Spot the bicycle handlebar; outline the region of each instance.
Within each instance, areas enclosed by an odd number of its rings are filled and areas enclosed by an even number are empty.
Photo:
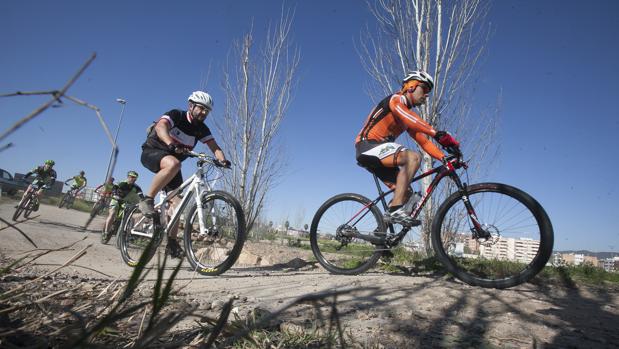
[[[230,166],[227,166],[219,161],[219,160],[213,157],[209,156],[204,153],[198,153],[193,151],[189,151],[185,154],[191,157],[198,158],[200,162],[201,161],[212,164],[217,167],[224,168],[230,168]]]

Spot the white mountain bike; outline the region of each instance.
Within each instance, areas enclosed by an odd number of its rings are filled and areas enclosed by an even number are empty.
[[[202,153],[189,152],[188,155],[198,159],[196,172],[177,189],[167,194],[163,193],[163,199],[155,207],[156,214],[152,219],[144,216],[137,205],[130,211],[118,237],[122,257],[126,264],[135,267],[144,253],[146,261],[152,258],[163,238],[180,221],[183,230],[182,241],[187,259],[194,270],[203,275],[218,275],[224,272],[234,264],[241,252],[246,236],[245,217],[240,203],[229,193],[213,189],[218,179],[223,175],[221,170],[222,166],[217,160]],[[180,203],[169,218],[167,214],[171,199],[181,194],[187,187]]]

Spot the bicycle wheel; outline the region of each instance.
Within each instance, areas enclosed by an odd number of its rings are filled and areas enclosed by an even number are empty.
[[[203,211],[203,222],[205,230],[201,233],[197,206],[195,202],[186,216],[183,240],[187,258],[193,269],[203,275],[219,275],[229,269],[238,259],[245,241],[245,219],[241,205],[233,196],[226,192],[220,191],[213,191],[204,195],[202,199]]]
[[[12,218],[13,221],[17,221],[19,217],[22,213],[29,203],[31,199],[31,195],[30,194],[23,200],[24,201],[19,203],[17,208],[16,209]]]
[[[146,263],[153,257],[160,243],[163,234],[156,232],[155,226],[153,219],[145,217],[140,211],[138,206],[137,205],[124,214],[128,215],[125,224],[121,228],[118,234],[119,244],[122,258],[125,263],[131,267],[135,267],[144,253],[146,253]]]
[[[459,279],[471,285],[489,288],[506,288],[521,284],[533,278],[546,264],[551,256],[553,245],[553,229],[549,218],[541,205],[527,193],[509,185],[494,183],[473,184],[467,188],[468,198],[483,229],[492,235],[489,239],[475,239],[472,235],[472,224],[460,193],[455,193],[448,197],[438,210],[434,219],[431,230],[433,247],[439,260]]]
[[[108,244],[108,243],[111,238],[113,234],[113,232],[116,232],[119,226],[120,222],[117,218],[116,218],[112,224],[111,228],[112,229],[106,230],[105,224],[102,229],[100,239],[102,244]]]
[[[90,215],[91,218],[94,218],[104,206],[104,200],[100,199],[94,204],[93,209],[92,208]]]
[[[23,215],[26,219],[30,217],[30,215],[33,211],[35,203],[32,198],[29,198],[28,202],[25,203],[25,207],[23,211]]]
[[[59,208],[63,208],[62,207],[67,205],[68,202],[69,192],[68,192],[64,194],[61,200],[58,205]]]
[[[384,246],[374,245],[364,240],[350,236],[355,233],[370,234],[377,232],[386,232],[386,227],[381,212],[376,205],[372,205],[370,200],[360,195],[352,193],[347,193],[334,196],[325,202],[318,210],[313,218],[310,230],[310,242],[313,254],[321,265],[332,273],[353,275],[364,272],[376,264],[382,253]]]

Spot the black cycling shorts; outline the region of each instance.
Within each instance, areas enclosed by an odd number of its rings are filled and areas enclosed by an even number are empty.
[[[143,145],[142,147],[141,162],[147,169],[154,173],[158,173],[160,170],[160,162],[163,157],[170,155],[174,156],[176,155],[169,151]],[[183,181],[182,175],[182,171],[179,169],[178,173],[175,176],[164,188],[165,192],[169,192],[178,188],[182,185]]]

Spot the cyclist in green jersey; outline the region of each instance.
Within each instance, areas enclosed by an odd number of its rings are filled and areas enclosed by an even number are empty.
[[[72,181],[74,182],[72,186],[71,185],[71,190],[78,189],[75,193],[76,196],[86,185],[87,184],[87,180],[85,176],[85,173],[82,169],[79,174],[71,178],[63,183],[67,184]]]
[[[46,160],[43,166],[39,166],[25,174],[24,179],[26,179],[34,174],[35,178],[24,193],[22,198],[20,202],[23,201],[27,193],[31,190],[36,190],[36,195],[37,201],[33,211],[37,211],[39,207],[39,200],[42,194],[45,189],[50,189],[53,184],[54,184],[57,177],[56,171],[52,168],[56,163],[52,160]]]
[[[110,201],[108,216],[105,223],[105,230],[108,231],[109,227],[111,227],[114,219],[122,203],[132,194],[137,194],[141,200],[144,198],[141,188],[135,183],[138,177],[138,173],[135,171],[129,171],[127,174],[127,178],[125,181],[114,184],[112,190],[113,194],[111,202]],[[107,232],[110,233],[115,233],[113,232]]]
[[[103,197],[107,198],[108,197],[112,195],[114,184],[114,178],[110,177],[107,182],[104,183],[96,187],[94,191]]]

